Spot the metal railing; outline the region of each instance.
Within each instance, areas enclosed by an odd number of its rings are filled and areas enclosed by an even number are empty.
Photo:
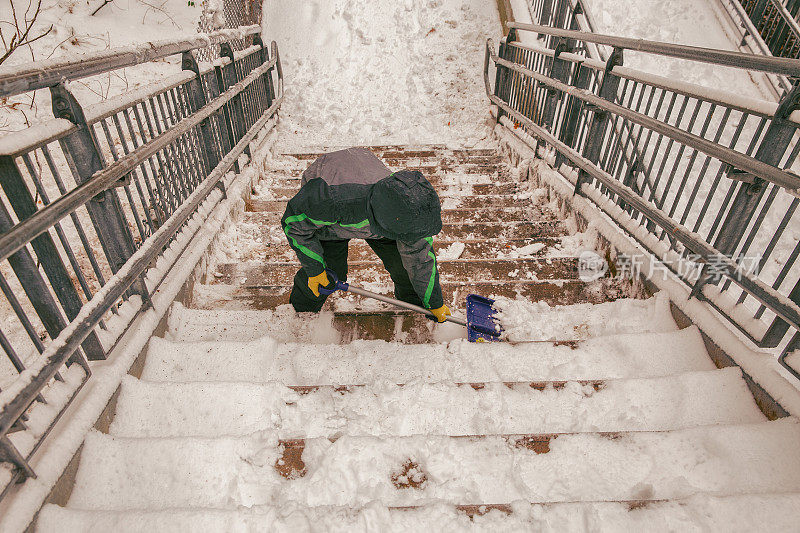
[[[795,58],[800,57],[800,27],[796,19],[800,10],[800,3],[796,0],[736,0],[741,5],[770,51],[775,56]]]
[[[800,177],[792,170],[800,150],[800,89],[796,86],[777,104],[684,83],[623,67],[624,50],[628,50],[789,74],[800,73],[800,61],[600,35],[539,25],[514,24],[496,53],[491,39],[487,43],[485,70],[486,93],[498,109],[498,120],[539,148],[539,142],[555,149],[554,165],[575,185],[575,192],[591,199],[660,260],[660,264],[692,288],[692,295],[708,302],[760,348],[786,347],[781,362],[799,379],[799,373],[784,363],[783,358],[800,340],[796,334],[787,344],[787,333],[800,331],[800,269],[796,268],[800,247],[796,233],[800,220],[797,212]],[[605,63],[586,56],[591,46],[609,46]],[[519,39],[520,32],[536,32],[544,46],[523,44]]]
[[[249,144],[274,117],[283,100],[283,77],[276,42],[268,48],[261,40],[257,25],[189,39],[151,43],[148,47],[118,49],[69,61],[51,61],[0,71],[0,96],[49,86],[56,118],[0,139],[0,291],[0,308],[6,317],[0,327],[0,346],[9,359],[0,366],[0,484],[4,498],[14,481],[36,476],[30,465],[31,458],[91,375],[90,360],[104,360],[140,313],[145,310],[181,251],[171,249],[176,237],[200,206],[224,198],[224,175],[232,168],[239,172],[239,155],[249,152]],[[129,94],[83,108],[63,82],[178,53],[182,54],[182,71]],[[217,42],[221,58],[210,64],[198,64],[194,52]],[[233,51],[229,39],[248,39],[246,48]],[[19,375],[9,379],[8,369]]]

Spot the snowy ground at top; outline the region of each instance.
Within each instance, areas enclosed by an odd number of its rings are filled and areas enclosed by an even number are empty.
[[[199,0],[193,6],[186,0],[114,0],[100,9],[95,16],[91,15],[104,0],[42,0],[41,11],[30,35],[37,36],[46,31],[52,24],[52,29],[47,35],[28,46],[17,49],[0,67],[4,69],[29,62],[100,51],[120,46],[196,35],[202,8]],[[81,104],[88,105],[133,90],[163,77],[180,71],[180,56],[176,55],[140,65],[72,82],[70,86]],[[41,121],[53,118],[48,90],[40,90],[0,101],[0,135],[24,129],[27,122]],[[30,3],[29,18],[35,10],[38,0],[2,0],[0,4],[0,19],[4,25],[4,35],[9,36],[12,2],[20,19]]]
[[[488,37],[499,38],[501,30],[496,2],[483,0],[343,0],[309,1],[298,7],[294,0],[264,0],[264,28],[266,37],[277,41],[284,69],[286,96],[281,112],[279,151],[300,150],[304,147],[431,143],[470,147],[486,141],[490,135],[489,109],[482,78],[485,42]]]
[[[641,0],[584,0],[596,26],[598,33],[725,50],[738,51],[737,44],[726,32],[715,14],[712,4],[713,0]],[[756,84],[745,70],[730,68],[684,60],[625,51],[624,62],[626,66],[705,87],[725,90],[743,96],[764,99],[770,98]]]

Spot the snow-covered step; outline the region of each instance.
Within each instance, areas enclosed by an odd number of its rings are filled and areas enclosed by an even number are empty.
[[[268,504],[279,505],[293,501],[306,505],[362,505],[377,499],[388,505],[413,505],[433,498],[456,504],[517,501],[558,502],[685,498],[702,492],[714,495],[800,491],[800,454],[792,453],[800,437],[800,426],[794,418],[739,426],[710,426],[665,432],[470,437],[425,436],[380,438],[343,436],[334,442],[323,438],[299,442],[300,457],[267,431],[247,437],[207,439],[195,438],[159,439],[113,437],[94,432],[87,435],[69,506],[79,509],[159,509],[189,507],[229,508]],[[302,468],[294,479],[283,478],[281,458],[288,454]]]
[[[569,280],[473,281],[442,281],[441,285],[445,302],[453,309],[463,308],[468,294],[478,294],[493,298],[521,298],[554,306],[581,303],[592,303],[597,304],[628,296],[630,287],[629,282],[602,278],[594,281]],[[269,310],[288,303],[291,289],[291,279],[287,279],[284,284],[255,286],[224,284],[196,285],[190,306],[197,309],[240,310]],[[374,301],[350,295],[337,297],[331,298],[323,309],[339,311],[362,311],[394,308]],[[377,285],[364,287],[394,298],[393,289],[379,279]],[[372,283],[374,279],[361,279],[351,278],[353,284]]]
[[[578,280],[578,259],[573,257],[541,258],[475,259],[451,259],[441,258],[436,262],[441,282],[454,282],[464,280],[500,281],[533,280]],[[243,287],[281,285],[292,279],[301,265],[296,261],[285,263],[272,262],[264,264],[244,263],[230,263],[217,265],[211,281],[215,283],[239,285]],[[348,277],[351,282],[358,280],[382,281],[389,285],[391,281],[388,273],[379,259],[375,256],[372,260],[360,262],[348,261]]]
[[[279,384],[225,383],[161,383],[142,381],[129,376],[123,382],[110,434],[127,437],[156,437],[246,435],[257,431],[274,430],[280,438],[325,437],[336,435],[382,435],[405,436],[420,434],[453,435],[611,431],[664,430],[703,425],[759,422],[766,420],[753,400],[737,366],[725,369],[646,379],[610,380],[585,384],[575,381],[565,383],[465,384],[416,382],[403,385],[380,383],[368,386],[299,388],[295,390]]]
[[[579,304],[550,306],[543,302],[531,302],[512,300],[500,300],[495,304],[506,310],[502,315],[504,327],[514,339],[581,339],[625,333],[639,333],[676,331],[677,327],[671,316],[669,300],[658,294],[648,299],[622,299],[596,304]],[[167,337],[171,340],[188,342],[226,340],[251,341],[268,335],[281,342],[337,343],[339,339],[335,326],[336,318],[332,313],[313,314],[295,313],[288,304],[271,310],[255,311],[230,311],[191,309],[175,303],[169,313]],[[435,326],[441,328],[447,325]]]
[[[689,531],[790,531],[796,528],[800,509],[800,493],[775,493],[720,496],[699,495],[667,501],[593,502],[534,504],[519,502],[506,504],[453,506],[443,503],[433,503],[411,508],[392,508],[375,501],[361,507],[307,507],[291,503],[278,506],[258,506],[233,510],[185,508],[164,510],[107,511],[83,510],[46,505],[39,514],[37,530],[44,533],[68,531],[115,532],[234,531],[326,531],[339,530],[356,531],[527,531],[533,528],[571,533],[634,531],[662,532]]]
[[[358,340],[346,345],[282,344],[268,337],[248,342],[177,342],[156,338],[151,339],[142,379],[150,381],[186,382],[195,381],[235,381],[264,383],[274,381],[290,385],[361,384],[380,382],[407,383],[417,380],[430,382],[541,381],[663,376],[681,372],[711,370],[715,367],[706,353],[700,333],[694,326],[675,332],[614,335],[589,339],[572,346],[549,343],[512,344],[506,343],[471,343],[460,339],[446,344],[406,345],[381,341]]]

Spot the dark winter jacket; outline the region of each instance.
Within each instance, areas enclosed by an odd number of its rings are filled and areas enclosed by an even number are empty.
[[[416,291],[426,308],[434,309],[443,306],[443,301],[432,238],[442,230],[441,209],[438,197],[430,183],[418,171],[400,171],[393,173],[371,152],[364,148],[352,148],[322,155],[303,172],[300,191],[290,200],[282,220],[282,227],[303,268],[310,277],[321,273],[325,267],[320,241],[333,240],[389,238],[396,241],[403,264]]]

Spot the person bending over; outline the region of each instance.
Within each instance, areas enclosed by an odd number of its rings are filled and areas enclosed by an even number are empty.
[[[350,148],[320,156],[303,172],[300,191],[289,201],[281,222],[283,230],[302,267],[295,275],[290,301],[297,312],[319,312],[328,296],[319,293],[319,286],[332,288],[333,284],[326,274],[326,269],[332,270],[343,281],[347,279],[348,241],[355,238],[364,239],[381,260],[393,280],[395,298],[429,309],[440,323],[451,313],[444,303],[433,245],[433,238],[442,228],[440,200],[432,185],[419,171],[401,170],[393,173],[367,148]]]

